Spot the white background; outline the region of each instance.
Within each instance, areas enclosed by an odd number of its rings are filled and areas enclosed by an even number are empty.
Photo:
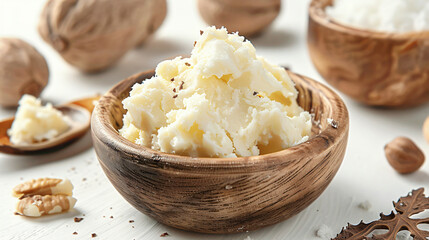
[[[350,112],[350,135],[346,156],[338,173],[325,192],[309,207],[295,217],[275,225],[251,232],[229,235],[209,235],[186,232],[160,224],[131,207],[114,189],[100,168],[88,133],[84,138],[57,152],[30,156],[16,156],[0,154],[0,239],[91,239],[91,233],[96,233],[99,239],[245,239],[248,235],[252,239],[318,239],[314,233],[323,223],[332,230],[330,237],[334,237],[348,221],[355,224],[362,219],[368,221],[377,219],[380,212],[388,213],[393,209],[392,202],[405,195],[413,188],[426,187],[429,193],[429,167],[427,163],[416,173],[408,175],[398,175],[385,160],[383,146],[395,137],[402,135],[410,137],[429,155],[429,144],[424,141],[421,128],[424,120],[429,114],[429,104],[410,109],[396,110],[375,109],[361,105],[342,95]],[[90,75],[84,74],[67,64],[52,48],[42,41],[36,29],[40,12],[45,1],[37,0],[0,0],[0,36],[19,37],[33,44],[47,59],[50,70],[50,81],[42,96],[44,100],[59,104],[75,99],[105,92],[117,82],[135,73],[154,68],[159,61],[177,55],[189,55],[200,29],[206,26],[199,15],[195,0],[168,1],[168,15],[159,31],[141,48],[130,51],[116,66],[102,73]],[[311,63],[306,46],[307,12],[309,0],[289,0],[283,2],[281,13],[272,26],[260,37],[251,39],[259,54],[278,64],[290,66],[293,71],[324,82]],[[74,195],[78,200],[75,210],[65,214],[33,219],[13,215],[16,200],[11,195],[12,187],[26,180],[40,177],[50,177],[69,178],[75,186]],[[0,118],[14,116],[14,109],[0,109]],[[358,204],[367,201],[372,205],[369,210],[359,209]],[[78,224],[73,221],[74,216],[82,217],[84,213],[84,220]],[[159,236],[166,231],[171,236],[164,238]],[[76,231],[79,235],[71,235]]]

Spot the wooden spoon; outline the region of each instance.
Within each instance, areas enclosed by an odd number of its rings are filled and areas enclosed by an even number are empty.
[[[94,104],[101,96],[95,96],[74,101],[63,105],[54,107],[70,118],[70,126],[67,131],[49,140],[28,145],[18,145],[11,143],[7,131],[10,128],[15,118],[11,118],[0,121],[0,152],[11,154],[25,154],[38,152],[62,146],[84,135],[90,126],[90,120],[92,111],[94,107]]]

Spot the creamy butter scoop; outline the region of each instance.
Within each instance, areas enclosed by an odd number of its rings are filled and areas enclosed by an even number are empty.
[[[275,152],[298,144],[307,140],[311,130],[311,115],[302,109],[296,102],[298,93],[284,68],[270,63],[263,58],[256,55],[256,50],[250,42],[237,34],[229,34],[225,28],[218,29],[208,26],[202,33],[195,45],[190,58],[178,58],[161,62],[157,67],[155,76],[133,86],[129,97],[123,100],[123,105],[127,112],[123,118],[123,127],[119,130],[120,134],[132,142],[164,152],[195,157],[228,157],[251,156]]]
[[[95,96],[74,101],[66,104],[53,107],[64,115],[67,119],[68,126],[66,130],[48,139],[45,139],[41,141],[20,143],[12,143],[10,135],[8,134],[8,130],[11,129],[14,118],[5,119],[0,122],[0,152],[12,154],[20,154],[31,153],[45,150],[60,146],[72,141],[84,135],[90,126],[91,113],[94,107],[94,105],[99,98],[99,96]]]

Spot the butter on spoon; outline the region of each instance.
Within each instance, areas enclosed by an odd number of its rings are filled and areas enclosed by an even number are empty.
[[[90,120],[92,111],[94,107],[94,103],[101,97],[99,95],[94,97],[84,98],[62,105],[53,107],[59,111],[70,120],[68,121],[69,127],[66,131],[48,140],[27,144],[15,144],[11,142],[10,137],[7,132],[10,129],[15,118],[10,118],[0,121],[0,152],[10,154],[26,154],[39,152],[61,146],[74,140],[75,140],[84,135],[90,126]]]

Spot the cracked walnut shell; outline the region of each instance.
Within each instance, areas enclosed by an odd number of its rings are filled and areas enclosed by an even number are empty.
[[[15,38],[0,38],[0,105],[4,107],[16,107],[21,97],[25,94],[29,94],[38,97],[48,82],[49,76],[49,70],[45,58],[32,46],[23,40]]]
[[[166,0],[123,0],[119,1],[107,0],[87,0],[83,1],[73,0],[49,0],[43,9],[38,28],[39,32],[43,39],[58,51],[59,53],[67,62],[85,72],[93,72],[102,70],[114,64],[129,50],[139,45],[159,27],[163,21],[166,15]]]

